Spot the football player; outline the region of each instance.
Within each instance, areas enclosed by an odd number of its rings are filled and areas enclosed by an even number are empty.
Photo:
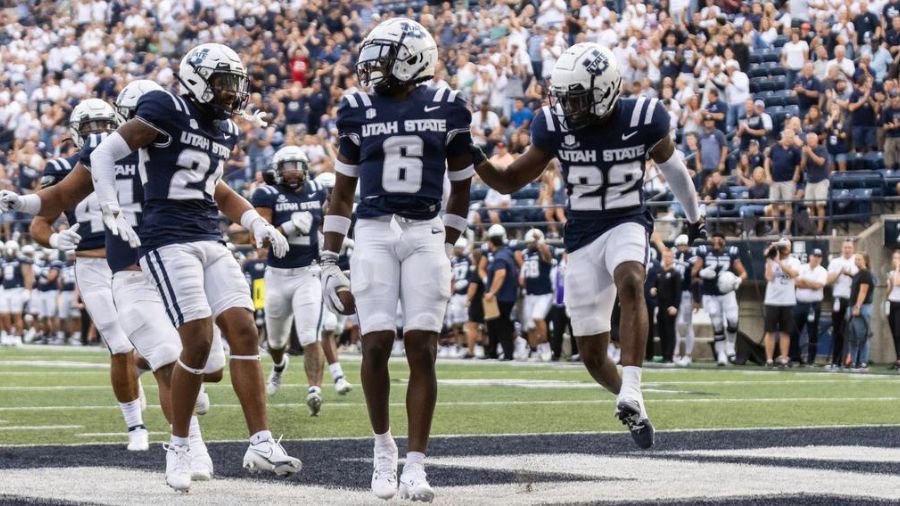
[[[350,313],[356,308],[363,337],[362,382],[375,439],[372,491],[384,500],[398,493],[396,444],[390,431],[389,410],[390,381],[388,363],[394,340],[398,301],[402,304],[403,340],[411,373],[407,390],[408,448],[405,465],[399,480],[399,496],[429,502],[435,495],[427,480],[424,463],[437,392],[434,362],[437,342],[450,294],[449,252],[466,225],[470,180],[473,174],[469,146],[471,114],[458,91],[417,85],[433,77],[438,55],[436,44],[426,29],[411,19],[395,18],[380,23],[362,41],[356,67],[361,85],[375,91],[346,93],[340,102],[337,119],[340,141],[335,188],[324,224],[325,245],[321,256],[325,303],[340,313]],[[361,187],[354,231],[355,247],[351,262],[352,286],[337,264],[342,241],[348,233],[357,180]],[[448,170],[451,189],[443,222],[440,217],[443,184]]]
[[[676,335],[675,356],[680,353],[681,345],[684,341],[684,354],[676,361],[676,365],[683,366],[689,366],[692,361],[692,354],[695,338],[693,323],[694,303],[694,289],[692,271],[695,260],[695,249],[689,244],[688,235],[680,234],[674,241],[675,249],[675,265],[682,277],[682,296],[676,323]]]
[[[476,171],[487,184],[504,193],[512,193],[537,178],[553,157],[559,159],[569,195],[565,236],[568,264],[565,276],[565,302],[583,362],[596,381],[618,396],[615,414],[628,427],[638,447],[652,447],[654,431],[645,409],[640,386],[643,358],[649,324],[643,290],[650,235],[654,220],[645,203],[642,187],[648,157],[659,166],[676,198],[683,204],[688,219],[691,239],[705,235],[693,183],[671,140],[669,116],[663,104],[655,98],[639,97],[619,100],[621,77],[616,58],[609,49],[593,43],[579,43],[566,50],[556,63],[551,76],[551,105],[544,106],[535,116],[531,129],[531,146],[503,171],[494,167],[475,146]],[[622,349],[622,378],[607,355],[611,313],[617,293],[621,304],[620,334]]]
[[[232,49],[220,44],[202,44],[189,50],[180,63],[177,76],[181,89],[180,95],[155,90],[141,96],[134,117],[106,138],[91,156],[93,180],[105,226],[114,234],[126,239],[133,246],[141,245],[141,270],[152,278],[181,337],[182,349],[172,376],[173,431],[167,454],[167,483],[177,490],[188,490],[190,483],[189,425],[213,339],[213,322],[218,323],[229,343],[232,383],[243,410],[251,440],[242,465],[249,470],[267,470],[283,476],[300,471],[301,461],[290,456],[272,436],[268,426],[263,375],[259,360],[258,335],[253,316],[253,303],[240,266],[223,243],[218,226],[219,212],[250,230],[258,242],[271,241],[276,256],[284,256],[288,248],[287,240],[243,198],[222,181],[224,165],[238,141],[239,131],[231,117],[241,112],[248,98],[248,77],[243,63]],[[122,210],[115,188],[115,161],[140,149],[140,176],[144,187],[143,214],[139,238]]]
[[[458,349],[461,345],[468,344],[464,327],[468,320],[468,308],[467,297],[469,286],[469,272],[472,264],[467,251],[468,242],[465,237],[460,237],[455,244],[450,258],[451,270],[451,290],[452,294],[448,308],[447,322]]]
[[[727,247],[724,234],[717,232],[712,235],[711,245],[702,245],[697,248],[696,257],[692,272],[693,277],[699,276],[701,283],[702,304],[705,311],[709,314],[714,329],[714,345],[718,366],[724,366],[735,358],[735,346],[738,329],[739,310],[737,301],[736,292],[740,285],[747,277],[747,273],[740,259],[739,249],[735,246]]]
[[[78,345],[81,344],[80,335],[80,313],[76,310],[74,311],[76,283],[75,274],[75,262],[76,258],[74,250],[65,252],[65,261],[62,267],[59,278],[59,289],[58,312],[60,327],[57,335],[63,340],[68,339],[70,344]]]
[[[172,325],[167,322],[164,305],[153,283],[142,273],[138,264],[139,251],[120,238],[104,230],[105,261],[111,273],[111,291],[120,325],[153,372],[159,386],[161,407],[167,420],[172,421],[171,384],[172,370],[181,350],[180,338]],[[64,209],[94,197],[92,180],[89,173],[92,153],[102,142],[108,132],[91,133],[71,173],[60,181],[44,180],[48,186],[33,196],[20,197],[10,192],[2,192],[0,203],[24,212],[39,212],[32,224],[48,223]],[[116,185],[120,192],[134,199],[128,208],[129,222],[140,223],[143,188],[137,174],[138,155],[133,152],[115,163]],[[192,416],[189,422],[190,476],[194,480],[210,480],[214,467],[202,438],[196,416]],[[162,89],[151,81],[139,80],[131,82],[120,93],[116,101],[118,119],[123,121],[132,118],[139,97],[148,91]],[[221,381],[225,360],[219,332],[216,328],[210,355],[204,368],[204,381],[214,382]],[[195,406],[196,414],[204,414],[209,408],[209,397],[202,389]],[[32,226],[39,240],[47,239],[47,226]],[[72,247],[81,243],[81,237],[74,233]]]
[[[32,263],[24,258],[20,253],[20,244],[16,241],[10,240],[5,243],[5,255],[3,261],[3,277],[2,281],[3,289],[2,298],[0,298],[0,313],[3,319],[3,326],[9,342],[3,344],[21,344],[24,331],[23,309],[26,301],[30,298],[34,280],[34,275]]]
[[[525,331],[529,333],[529,344],[532,350],[533,358],[538,358],[543,361],[549,361],[551,354],[548,338],[548,332],[546,319],[549,313],[553,297],[550,273],[553,265],[553,248],[545,242],[543,233],[538,229],[532,228],[524,235],[525,248],[516,252],[516,256],[521,266],[520,277],[521,284],[525,290],[523,318]]]
[[[62,264],[57,259],[58,252],[53,249],[44,249],[42,260],[34,266],[36,277],[36,298],[37,306],[36,310],[38,319],[37,326],[42,337],[48,344],[63,344],[56,340],[57,321],[56,302],[58,291],[58,282]]]
[[[308,385],[306,402],[311,416],[317,416],[322,405],[321,388],[324,365],[323,349],[319,340],[322,317],[322,292],[317,263],[319,254],[318,231],[327,194],[326,190],[309,177],[309,158],[298,146],[284,146],[275,154],[271,162],[275,185],[259,186],[252,195],[251,201],[260,215],[283,233],[291,247],[284,257],[268,254],[265,278],[265,314],[268,351],[273,360],[274,366],[267,383],[266,390],[269,395],[274,395],[280,387],[282,375],[288,363],[288,356],[285,352],[288,345],[292,322],[296,325],[297,338],[304,351],[304,363]]]

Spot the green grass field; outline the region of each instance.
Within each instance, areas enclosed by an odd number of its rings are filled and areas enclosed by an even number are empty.
[[[731,367],[724,369],[703,366],[689,369],[644,369],[644,385],[648,409],[658,430],[891,424],[900,419],[900,378],[895,375],[825,373],[820,370],[764,371],[757,367]],[[581,364],[503,364],[484,362],[439,361],[439,398],[433,435],[623,431],[613,414],[613,397],[593,384]],[[82,444],[96,442],[125,442],[123,423],[109,384],[106,352],[99,350],[32,348],[0,348],[0,445],[29,444]],[[272,431],[286,439],[364,437],[370,434],[358,372],[358,357],[346,357],[344,368],[355,388],[347,397],[338,396],[330,385],[323,387],[325,403],[320,417],[310,419],[303,401],[306,387],[300,358],[296,357],[285,378],[286,386],[268,402]],[[206,385],[212,402],[211,412],[200,420],[205,435],[210,441],[241,440],[246,437],[243,418],[227,377],[221,384]],[[408,371],[404,360],[392,360],[393,433],[405,435],[404,393]],[[150,404],[144,416],[153,441],[167,440],[167,426],[156,403],[157,390],[151,375],[144,375],[143,383]],[[264,366],[267,374],[271,363],[266,360]]]

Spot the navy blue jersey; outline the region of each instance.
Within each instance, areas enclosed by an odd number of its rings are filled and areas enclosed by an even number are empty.
[[[34,269],[36,289],[41,292],[56,291],[58,288],[58,278],[57,278],[50,282],[50,277],[54,271],[57,272],[57,276],[62,268],[62,263],[57,261],[43,261],[34,263]]]
[[[508,247],[502,247],[488,256],[486,288],[488,289],[492,286],[494,277],[497,272],[501,270],[505,270],[505,276],[503,282],[495,295],[498,301],[513,303],[516,301],[518,294],[518,271],[513,253]]]
[[[691,280],[693,267],[696,262],[696,251],[694,248],[690,248],[684,252],[676,250],[674,256],[674,264],[682,279],[682,291],[687,292],[691,291]]]
[[[28,265],[32,263],[30,260],[20,257],[8,258],[4,259],[2,264],[3,270],[3,279],[2,284],[4,289],[12,289],[25,287],[23,271],[22,270],[23,265]]]
[[[601,124],[588,126],[576,131],[568,130],[558,111],[546,106],[535,116],[531,131],[531,140],[536,147],[559,158],[567,188],[568,200],[566,211],[565,246],[570,253],[588,244],[605,232],[623,223],[634,222],[644,226],[650,234],[653,224],[652,215],[644,204],[643,183],[646,159],[651,148],[669,134],[669,116],[663,105],[655,98],[619,99],[610,117]]]
[[[73,291],[75,288],[76,279],[75,278],[75,263],[65,263],[62,267],[59,277],[60,281],[60,289],[63,291]]]
[[[153,91],[143,94],[137,103],[136,118],[157,130],[160,134],[154,142],[140,149],[139,172],[144,192],[143,215],[139,232],[144,252],[169,244],[222,239],[218,226],[218,208],[214,198],[215,187],[221,179],[225,163],[239,138],[238,127],[230,120],[218,121],[208,120],[188,99],[162,91]]]
[[[298,233],[288,238],[290,247],[284,258],[277,258],[270,249],[267,258],[268,265],[278,268],[295,268],[307,266],[318,260],[319,250],[318,229],[323,219],[323,206],[327,197],[327,190],[316,182],[307,178],[298,190],[294,191],[281,186],[264,185],[256,189],[251,198],[251,202],[254,207],[271,209],[272,213],[272,224],[277,227],[291,220],[295,213],[307,211],[312,214],[313,220],[309,234],[303,235]]]
[[[429,219],[437,216],[441,206],[447,158],[466,153],[470,142],[471,114],[459,91],[418,85],[407,97],[400,99],[361,92],[347,94],[342,98],[337,115],[337,126],[341,137],[340,153],[359,167],[360,201],[355,213],[361,218],[371,218],[391,214],[413,219]]]
[[[709,245],[702,245],[697,248],[696,258],[703,261],[703,268],[712,267],[716,270],[717,277],[710,279],[701,279],[701,295],[722,295],[718,288],[717,278],[719,274],[725,271],[732,271],[735,263],[740,259],[739,249],[735,246],[726,247],[725,251],[717,250],[713,250]]]
[[[552,267],[552,258],[553,252],[551,246],[551,261],[547,262],[542,259],[540,249],[535,249],[525,248],[522,252],[523,257],[522,272],[525,282],[526,295],[542,295],[552,293],[552,285],[550,275]]]
[[[458,295],[465,295],[468,291],[468,287],[470,271],[472,268],[472,263],[470,259],[467,255],[459,256],[454,255],[450,259],[452,277],[454,284],[454,293]]]
[[[139,154],[135,152],[128,155],[115,163],[115,175],[117,196],[123,213],[131,226],[138,230],[140,225],[143,194],[143,189],[138,174]],[[138,263],[139,255],[138,249],[130,247],[126,241],[106,230],[101,221],[102,236],[106,250],[107,261],[113,273],[123,270],[128,267]],[[90,155],[105,137],[106,133],[90,135],[81,152],[81,163],[89,172],[91,168]],[[92,194],[89,198],[93,197],[96,202],[96,197]]]
[[[75,251],[84,251],[100,249],[104,248],[104,227],[102,221],[102,214],[95,194],[92,193],[73,208],[65,210],[65,216],[70,226],[74,226],[76,223],[80,225],[78,233],[82,238]],[[49,181],[56,180],[53,184],[57,183],[67,176],[82,159],[83,150],[93,149],[97,145],[90,145],[95,134],[91,134],[85,143],[82,152],[68,158],[59,158],[48,161],[44,169],[42,184],[50,184]]]

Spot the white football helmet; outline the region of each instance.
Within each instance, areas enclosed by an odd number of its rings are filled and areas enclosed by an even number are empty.
[[[502,225],[498,224],[494,224],[490,226],[487,232],[487,238],[500,238],[505,243],[507,240],[506,230]]]
[[[461,251],[465,251],[468,246],[468,241],[465,237],[461,235],[457,240],[454,245],[454,248],[457,248],[461,250]]]
[[[210,113],[217,119],[227,119],[242,110],[249,96],[247,72],[237,53],[225,45],[214,43],[207,43],[194,47],[182,59],[178,70],[177,77],[182,86],[182,92],[188,94],[191,99],[201,107],[208,108]]]
[[[111,105],[100,99],[92,98],[81,101],[73,110],[69,119],[68,129],[71,138],[76,147],[80,150],[84,144],[84,138],[92,133],[113,131],[120,125],[119,117]]]
[[[150,91],[162,91],[163,89],[160,85],[151,80],[142,79],[132,81],[121,90],[115,101],[116,112],[120,115],[120,122],[124,122],[132,118],[136,110],[138,101],[142,95]]]
[[[334,188],[336,180],[335,174],[331,172],[322,172],[317,176],[315,177],[314,181],[324,187],[330,191]]]
[[[27,258],[34,258],[36,254],[35,247],[31,245],[26,245],[21,248],[22,255],[23,255]]]
[[[551,100],[555,102],[553,109],[562,116],[569,128],[575,130],[582,128],[594,121],[605,117],[613,111],[620,93],[622,79],[616,58],[611,50],[599,44],[593,43],[578,43],[567,49],[557,61],[551,75]]]
[[[359,55],[356,66],[358,78],[362,86],[372,86],[378,93],[392,93],[399,85],[414,84],[429,80],[434,76],[438,55],[436,43],[425,27],[413,20],[401,17],[387,20],[374,27],[360,45]]]
[[[723,271],[718,275],[717,284],[719,290],[722,294],[726,294],[736,290],[740,286],[741,280],[740,278],[730,271]]]
[[[676,237],[674,242],[674,246],[678,247],[681,246],[687,246],[689,243],[689,239],[687,235],[685,234],[681,234]]]
[[[524,237],[524,242],[529,243],[535,243],[540,241],[544,238],[544,234],[539,229],[533,228],[527,231]]]
[[[301,186],[306,178],[309,168],[309,159],[303,150],[296,146],[285,146],[278,150],[273,157],[271,166],[276,184],[284,186],[294,191]],[[285,178],[285,172],[292,170],[296,170],[300,172],[300,176],[295,178]]]
[[[19,242],[13,240],[9,240],[4,244],[7,256],[12,258],[18,255],[20,248]]]

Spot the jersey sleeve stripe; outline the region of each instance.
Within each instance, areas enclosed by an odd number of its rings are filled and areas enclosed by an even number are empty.
[[[181,105],[174,95],[170,93],[166,92],[166,93],[170,98],[171,99],[176,110],[180,112],[183,112]]]
[[[168,139],[165,143],[154,143],[154,146],[162,148],[168,146],[172,138],[166,131],[159,127],[154,124],[148,120],[139,116],[135,116],[135,118],[148,126],[152,128]]]
[[[189,109],[186,102],[184,100],[181,96],[175,96],[176,99],[181,103],[182,107],[182,111],[185,115],[189,115]]]
[[[72,167],[68,160],[64,158],[56,160],[58,163],[64,171],[69,172],[72,168]]]
[[[634,128],[639,125],[641,111],[646,100],[646,98],[642,96],[637,99],[634,107],[630,123],[630,127]]]
[[[353,94],[345,94],[344,97],[347,101],[351,108],[356,108],[359,106],[357,101]]]
[[[437,89],[435,93],[433,98],[433,102],[438,102],[438,103],[442,101],[446,92],[446,88],[441,87]]]
[[[455,102],[459,94],[459,90],[451,90],[448,95],[448,97],[447,101],[453,103],[451,102]]]
[[[372,103],[370,98],[366,92],[359,92],[358,94],[360,99],[362,103],[365,107],[371,107]]]
[[[543,106],[542,111],[545,117],[546,126],[548,131],[552,132],[556,130],[553,115],[551,111],[549,106]]]
[[[339,160],[335,160],[335,170],[339,173],[348,177],[358,178],[360,171],[360,165],[353,165],[342,162]]]
[[[445,145],[449,145],[452,140],[460,133],[470,132],[470,127],[465,127],[463,128],[455,129],[451,130],[447,133]]]
[[[658,102],[658,98],[652,98],[649,102],[646,112],[644,115],[644,120],[643,125],[649,125],[652,121],[653,116]]]

